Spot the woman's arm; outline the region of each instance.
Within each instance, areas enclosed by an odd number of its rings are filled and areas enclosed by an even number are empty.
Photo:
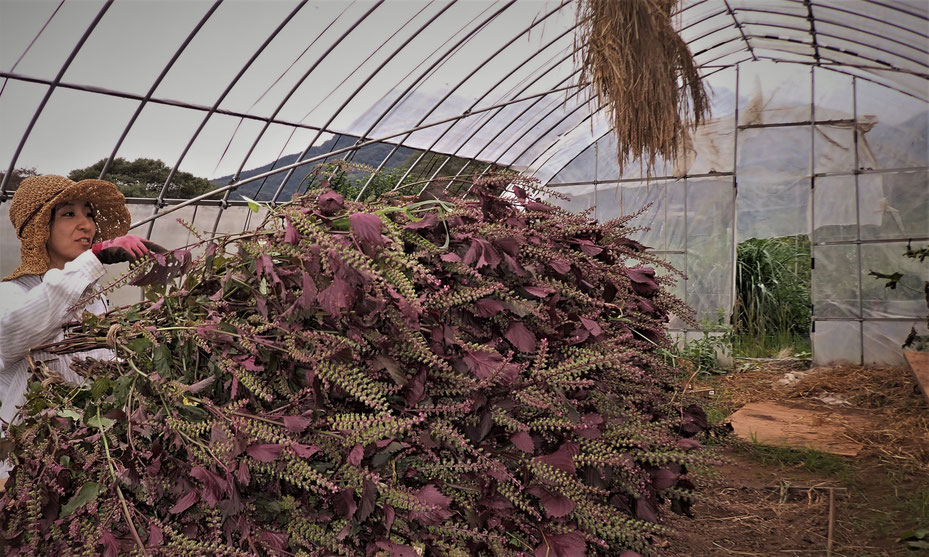
[[[13,282],[0,282],[0,364],[4,369],[24,358],[30,348],[54,340],[65,321],[69,319],[67,309],[77,302],[89,287],[104,274],[103,266],[94,254],[89,250],[65,265],[64,269],[51,269],[45,274],[41,283],[28,291],[20,285]]]

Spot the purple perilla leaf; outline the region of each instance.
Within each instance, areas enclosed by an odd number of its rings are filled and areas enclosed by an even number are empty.
[[[406,401],[408,405],[412,406],[423,400],[426,396],[426,382],[427,376],[426,371],[424,368],[412,378],[407,387],[407,392]]]
[[[148,539],[146,543],[146,547],[159,547],[163,539],[163,531],[156,521],[150,519],[148,527],[149,532]]]
[[[692,450],[701,448],[702,446],[699,442],[693,439],[683,438],[677,441],[676,446],[681,449],[686,450]]]
[[[652,296],[659,291],[659,286],[654,279],[655,275],[654,269],[645,267],[626,269],[626,273],[632,282],[633,291],[642,296]]]
[[[695,434],[708,428],[708,423],[706,414],[702,408],[696,405],[691,405],[683,410],[681,429],[688,434]]]
[[[550,287],[538,286],[533,286],[523,286],[523,289],[528,293],[532,295],[540,298],[544,298],[549,295],[554,293],[556,291]]]
[[[547,204],[535,201],[528,201],[526,204],[526,209],[530,211],[536,211],[548,213],[554,211],[553,207]]]
[[[289,219],[288,219],[285,225],[285,229],[284,240],[287,244],[295,245],[299,242],[300,236],[298,231],[292,224]]]
[[[186,388],[186,392],[191,393],[198,393],[206,389],[212,385],[215,381],[215,376],[209,376],[195,383],[190,385]]]
[[[254,372],[260,372],[264,370],[264,366],[256,363],[256,356],[244,356],[236,359],[242,367],[247,371]]]
[[[162,308],[166,299],[163,295],[159,300],[147,308],[146,312],[156,312]]]
[[[337,515],[347,519],[352,517],[357,509],[357,504],[354,499],[354,490],[350,489],[342,489],[333,499],[333,505]]]
[[[537,339],[533,333],[520,321],[511,321],[506,331],[505,336],[516,348],[522,352],[532,353],[536,351]]]
[[[374,544],[379,548],[388,552],[388,557],[420,557],[420,554],[412,547],[407,545],[403,545],[387,540],[379,541]]]
[[[361,464],[364,454],[364,447],[360,444],[356,444],[353,448],[349,453],[347,457],[346,461],[349,465],[357,467]]]
[[[438,223],[438,219],[435,212],[431,211],[418,221],[412,221],[404,226],[403,228],[408,230],[429,229],[435,227]]]
[[[336,276],[328,287],[316,296],[322,308],[331,315],[336,316],[340,316],[343,310],[349,308],[355,300],[355,293],[350,284],[338,276]]]
[[[577,454],[579,450],[579,446],[575,443],[571,441],[565,441],[555,452],[545,455],[534,457],[539,462],[554,467],[570,474],[576,473],[576,466],[573,460],[573,456]]]
[[[597,321],[580,316],[579,319],[584,328],[589,331],[591,335],[595,337],[599,336],[603,334],[603,330]]]
[[[557,534],[545,533],[543,536],[543,542],[535,548],[534,557],[586,557],[586,543],[583,535],[576,531],[565,534]]]
[[[202,482],[201,496],[206,503],[211,506],[215,506],[229,488],[226,484],[225,480],[201,466],[195,466],[191,469],[190,476]]]
[[[358,508],[356,515],[356,519],[360,522],[362,522],[368,518],[375,508],[378,491],[377,488],[377,484],[371,480],[366,478],[364,481],[362,496]]]
[[[476,351],[465,350],[464,360],[468,367],[474,375],[480,379],[485,379],[497,370],[504,361],[503,356],[496,352]]]
[[[356,212],[349,215],[349,221],[352,232],[360,242],[362,246],[376,245],[381,246],[385,245],[387,240],[382,234],[383,224],[379,216],[373,214]]]
[[[493,245],[497,247],[506,254],[513,256],[517,256],[520,248],[521,242],[515,238],[509,237],[507,238],[498,238],[493,240]]]
[[[197,490],[190,490],[169,509],[169,513],[174,514],[179,514],[186,510],[196,503],[200,498]]]
[[[245,460],[242,460],[239,464],[238,468],[236,471],[236,479],[241,485],[246,486],[250,483],[250,471],[248,466]]]
[[[681,472],[680,466],[672,464],[665,468],[651,470],[649,474],[651,477],[653,487],[658,490],[663,490],[672,487],[680,476]]]
[[[280,456],[282,449],[282,445],[278,444],[251,444],[246,449],[246,453],[253,458],[261,462],[271,462],[275,460]]]
[[[474,302],[477,309],[476,315],[480,317],[491,317],[499,313],[504,310],[504,306],[499,300],[491,298],[482,298]]]
[[[511,435],[510,440],[513,444],[515,446],[522,451],[531,454],[535,452],[535,445],[534,441],[529,433],[524,431],[520,431]]]
[[[471,442],[478,445],[489,433],[493,425],[493,421],[492,414],[485,409],[481,412],[479,421],[477,425],[466,424],[464,428],[466,435]]]
[[[548,266],[558,274],[565,275],[569,273],[571,269],[571,264],[567,260],[557,259],[548,262]]]
[[[300,415],[289,415],[283,417],[283,422],[288,430],[295,433],[300,433],[307,429],[312,421],[308,418]]]
[[[314,455],[319,452],[319,448],[315,446],[298,443],[292,443],[290,446],[296,455],[302,458],[310,458]]]
[[[571,243],[576,245],[583,253],[589,256],[595,256],[599,254],[603,251],[603,248],[597,245],[590,240],[584,239],[574,239]]]
[[[577,506],[574,501],[560,493],[553,493],[547,489],[539,485],[533,485],[527,488],[527,492],[539,498],[540,503],[545,510],[547,516],[551,518],[561,518],[567,516]]]
[[[524,267],[520,264],[516,258],[508,254],[504,253],[503,257],[507,265],[507,269],[512,273],[518,276],[525,276],[528,274]]]
[[[288,546],[288,535],[284,532],[275,532],[266,530],[262,532],[259,538],[264,545],[269,549],[272,549],[276,551],[284,551]]]
[[[300,308],[306,310],[314,306],[318,295],[318,290],[312,278],[308,273],[304,272],[302,275],[302,293],[298,300],[298,304]]]
[[[661,313],[653,303],[649,300],[645,298],[640,298],[636,301],[640,310],[648,314],[656,315]]]
[[[333,215],[342,209],[344,205],[344,199],[342,195],[332,190],[328,190],[320,195],[317,201],[320,212],[324,215],[330,216]]]
[[[463,260],[466,265],[473,265],[479,269],[487,265],[491,269],[495,269],[501,261],[500,255],[490,242],[477,238],[473,238],[470,247]]]
[[[636,517],[640,519],[652,522],[658,522],[657,505],[652,501],[645,498],[636,499],[635,509]]]
[[[576,434],[582,437],[590,439],[599,439],[603,434],[598,426],[604,422],[603,415],[596,413],[589,413],[582,416],[580,425],[574,430]]]
[[[409,513],[410,519],[425,525],[436,525],[440,524],[452,516],[452,512],[448,508],[452,498],[443,495],[434,485],[430,484],[418,490],[415,494],[420,503],[428,508],[425,510],[415,510]]]
[[[101,535],[101,541],[104,547],[104,557],[116,557],[119,553],[119,544],[113,534],[110,530],[105,530]]]
[[[265,254],[261,254],[256,260],[256,271],[259,277],[265,276],[270,279],[272,284],[283,284],[275,270],[273,261],[269,255]]]
[[[612,242],[614,246],[622,247],[635,252],[641,252],[647,250],[648,248],[642,244],[634,240],[624,237],[619,237]]]

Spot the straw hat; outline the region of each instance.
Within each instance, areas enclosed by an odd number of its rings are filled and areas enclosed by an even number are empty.
[[[9,210],[10,219],[21,242],[21,264],[13,273],[2,280],[7,281],[26,275],[42,275],[49,269],[50,265],[46,244],[49,238],[52,210],[59,204],[77,200],[86,200],[93,206],[96,229],[95,242],[122,236],[128,232],[131,221],[131,217],[125,203],[125,196],[111,182],[95,179],[88,179],[76,182],[62,176],[46,175],[26,178],[15,192]]]

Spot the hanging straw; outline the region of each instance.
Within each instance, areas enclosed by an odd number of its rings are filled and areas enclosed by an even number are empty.
[[[618,158],[620,173],[629,161],[641,156],[647,175],[651,175],[658,156],[670,161],[676,160],[683,146],[688,127],[696,127],[709,116],[708,97],[687,44],[673,28],[671,15],[679,0],[579,0],[578,20],[579,30],[575,40],[581,67],[580,83],[589,81],[598,102],[609,107],[611,122],[618,139]]]

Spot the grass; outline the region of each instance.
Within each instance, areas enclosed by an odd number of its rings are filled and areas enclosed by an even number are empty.
[[[751,444],[747,444],[745,448],[746,453],[765,466],[774,466],[798,468],[815,473],[821,473],[836,476],[845,483],[852,480],[853,468],[846,459],[840,456],[812,449],[803,449],[768,446],[753,440]]]
[[[732,321],[735,335],[733,345],[735,355],[747,357],[772,357],[788,347],[794,354],[810,352],[811,292],[811,244],[806,235],[752,240],[741,242],[737,247],[736,298]]]

